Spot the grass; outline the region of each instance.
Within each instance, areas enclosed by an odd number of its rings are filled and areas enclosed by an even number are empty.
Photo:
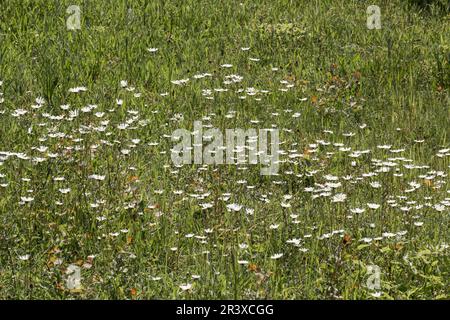
[[[10,0],[0,5],[0,124],[0,299],[357,299],[449,299],[449,164],[450,15],[438,5],[424,9],[401,0],[380,1],[382,29],[369,30],[366,26],[368,1],[329,0],[301,1],[196,1],[97,1],[50,1]],[[279,128],[284,154],[278,176],[260,176],[260,165],[174,166],[170,158],[171,133],[178,128],[192,129],[194,120],[220,128]],[[66,29],[67,6],[80,5],[81,29],[72,31]],[[66,271],[69,264],[81,267],[81,288],[71,290],[66,287]],[[371,264],[380,267],[380,288],[372,289],[366,285]],[[227,84],[222,83],[230,73],[244,77],[241,82]],[[245,91],[251,87],[270,92],[253,95]],[[331,202],[338,192],[347,196],[344,202]],[[208,72],[212,76],[195,80],[194,74]],[[70,88],[85,86],[86,92],[71,93]],[[185,85],[175,85],[171,81],[190,78]],[[238,212],[226,207],[233,203],[243,206]],[[381,205],[378,209],[367,208],[367,202]],[[104,176],[104,180],[91,179],[94,174]],[[371,150],[351,157],[354,151]],[[354,208],[365,208],[365,212],[355,213]],[[213,91],[218,88],[229,88],[226,92]],[[211,208],[201,209],[206,202]]]

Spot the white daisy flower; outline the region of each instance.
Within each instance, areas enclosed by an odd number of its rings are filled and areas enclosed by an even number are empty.
[[[272,260],[276,260],[281,258],[284,254],[282,253],[279,253],[275,254],[270,257]]]
[[[192,289],[192,284],[188,284],[190,283],[178,286],[184,291],[187,291]]]

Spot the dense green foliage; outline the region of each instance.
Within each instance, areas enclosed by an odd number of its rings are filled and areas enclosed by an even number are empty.
[[[450,17],[443,7],[433,4],[427,12],[402,0],[376,1],[381,10],[381,30],[366,27],[368,1],[333,0],[227,1],[197,0],[173,1],[116,0],[54,1],[9,0],[0,2],[0,242],[0,298],[36,299],[97,298],[117,299],[184,298],[293,299],[450,298],[449,225],[450,108]],[[279,128],[284,153],[278,176],[260,176],[260,165],[174,166],[170,157],[171,133],[178,128],[192,129],[193,120],[200,120],[217,128]],[[80,265],[82,289],[66,289],[67,266]],[[68,6],[77,4],[81,9],[79,30],[67,30]],[[381,287],[375,290],[366,287],[369,265],[380,267]],[[190,78],[179,86],[171,81]],[[210,73],[199,80],[193,75]]]

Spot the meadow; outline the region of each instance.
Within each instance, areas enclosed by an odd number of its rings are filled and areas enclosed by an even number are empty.
[[[181,1],[133,0],[98,1],[1,0],[0,9],[0,299],[450,299],[450,177],[450,15],[444,1],[427,6],[399,0],[283,0],[233,1],[189,0]],[[175,143],[170,137],[176,129],[193,130],[194,121],[201,121],[204,128],[233,129],[271,129],[279,131],[279,169],[276,175],[261,175],[261,164],[174,164],[170,157]],[[378,5],[380,28],[368,27],[368,6]],[[76,269],[80,276],[73,284],[68,280]]]

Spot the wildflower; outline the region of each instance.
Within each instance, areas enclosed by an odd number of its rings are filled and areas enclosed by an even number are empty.
[[[192,289],[192,284],[187,283],[187,284],[182,285],[178,286],[183,290],[181,291],[187,291]]]
[[[279,253],[275,254],[270,257],[272,260],[276,260],[282,257],[283,255],[283,253]]]
[[[230,204],[229,203],[226,207],[230,210],[237,212],[241,210],[242,208],[242,206],[234,203]]]
[[[88,178],[100,181],[103,181],[104,180],[106,176],[102,175],[92,174],[94,175],[89,175]]]
[[[87,88],[85,87],[73,87],[75,88],[71,88],[70,87],[69,92],[74,93],[82,92],[87,91]]]
[[[21,201],[25,202],[23,203],[31,202],[35,199],[32,197],[21,197]]]
[[[185,79],[177,80],[173,80],[170,82],[176,85],[185,85],[189,80],[189,78]]]
[[[377,298],[381,297],[382,293],[383,292],[375,292],[370,294],[372,295],[372,296]]]
[[[336,203],[340,202],[344,202],[345,201],[347,197],[346,194],[341,193],[337,193],[339,194],[334,195],[332,199],[332,202]]]

